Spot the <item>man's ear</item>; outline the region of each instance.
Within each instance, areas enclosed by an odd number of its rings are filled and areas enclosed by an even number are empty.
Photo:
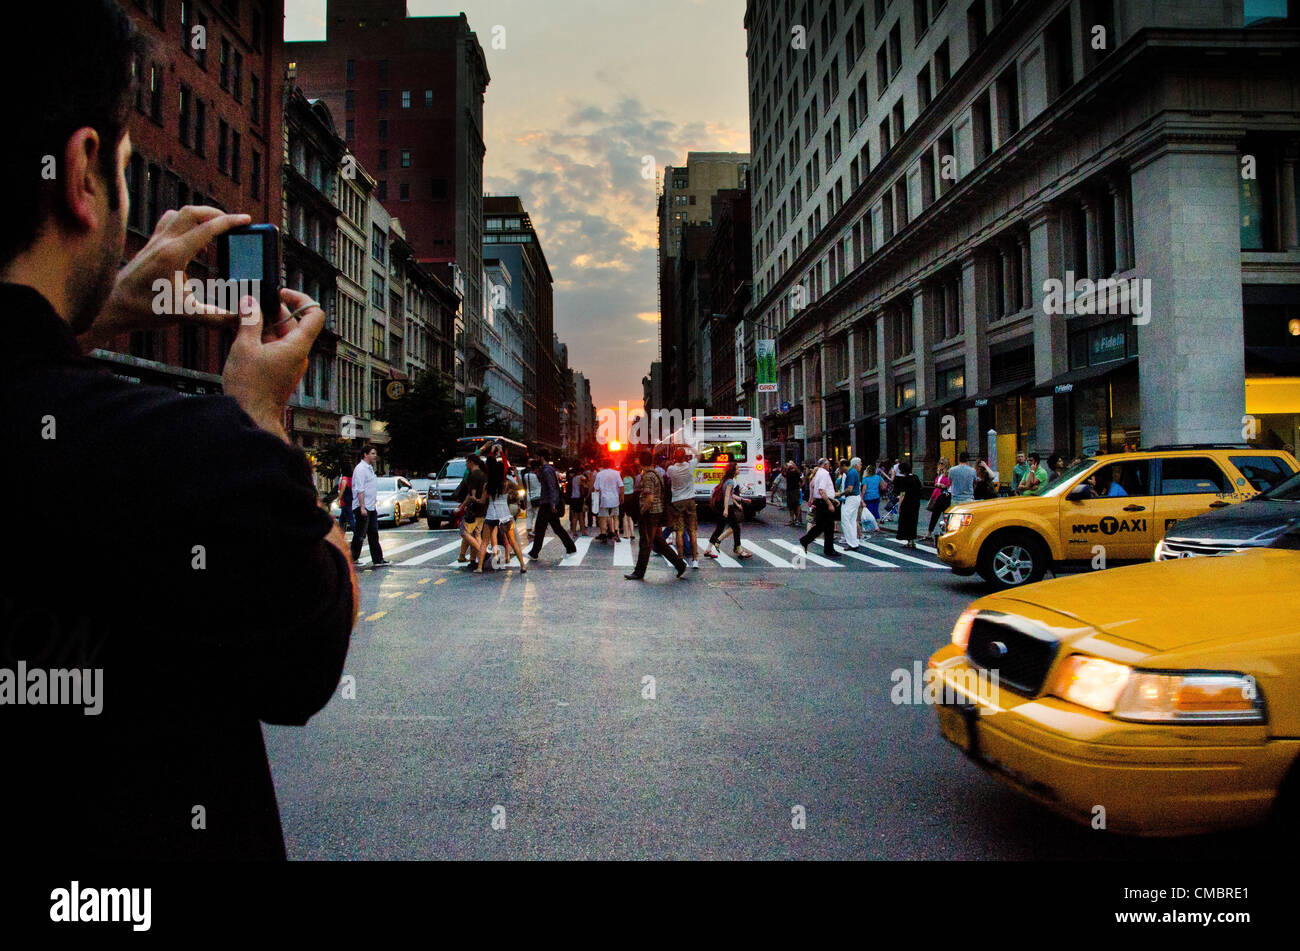
[[[74,131],[65,143],[62,174],[60,178],[63,215],[81,230],[94,230],[100,223],[99,203],[107,206],[105,189],[111,186],[103,180],[100,168],[100,152],[104,145],[97,131],[90,127],[83,127]]]

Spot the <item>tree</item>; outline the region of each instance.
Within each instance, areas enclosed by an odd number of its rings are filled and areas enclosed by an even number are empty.
[[[399,400],[386,400],[374,416],[385,423],[389,437],[388,455],[390,464],[416,473],[435,471],[440,464],[456,453],[456,441],[463,433],[461,411],[456,407],[453,383],[447,375],[437,370],[429,370],[420,374]]]
[[[331,440],[325,440],[313,450],[317,464],[317,471],[334,482],[344,473],[350,474],[359,455],[359,449],[353,445],[351,440],[340,438]]]

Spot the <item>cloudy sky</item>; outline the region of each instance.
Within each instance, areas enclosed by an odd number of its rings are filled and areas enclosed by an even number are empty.
[[[684,163],[687,151],[748,151],[744,0],[458,0],[450,6],[433,0],[407,0],[410,16],[455,15],[463,9],[484,50],[491,79],[485,98],[485,192],[520,195],[540,235],[555,282],[555,330],[568,345],[571,366],[588,374],[598,409],[625,399],[633,406],[641,405],[641,379],[657,356],[655,181],[642,178],[642,156],[653,155],[658,166]],[[325,0],[286,0],[286,40],[325,39]],[[504,27],[505,49],[491,48],[496,26]]]

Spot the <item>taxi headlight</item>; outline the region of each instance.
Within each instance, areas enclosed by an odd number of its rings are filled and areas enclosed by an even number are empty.
[[[1068,701],[1101,712],[1109,713],[1114,710],[1134,671],[1130,667],[1097,657],[1075,654],[1066,658],[1055,676],[1050,693]]]
[[[1120,719],[1144,722],[1262,723],[1267,720],[1261,694],[1253,677],[1235,672],[1189,671],[1183,672],[1134,670],[1127,686],[1116,704],[1113,715]]]
[[[968,649],[969,637],[974,618],[979,614],[978,610],[967,609],[958,617],[951,634],[951,640],[952,644],[959,647],[963,650]]]
[[[943,533],[949,533],[969,525],[973,519],[973,513],[965,512],[961,513],[948,513],[944,518]]]

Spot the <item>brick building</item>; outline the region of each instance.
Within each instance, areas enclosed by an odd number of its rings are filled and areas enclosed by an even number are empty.
[[[283,119],[283,0],[222,0],[218,3],[189,0],[119,0],[151,48],[137,62],[138,94],[129,126],[134,152],[126,173],[131,205],[125,255],[132,256],[143,246],[164,211],[188,204],[206,204],[251,215],[255,222],[280,222]],[[233,330],[215,331],[185,326],[121,336],[92,354],[122,376],[195,393],[220,393],[220,371],[233,338]],[[193,262],[186,276],[202,280],[216,277],[215,249],[208,249]]]

